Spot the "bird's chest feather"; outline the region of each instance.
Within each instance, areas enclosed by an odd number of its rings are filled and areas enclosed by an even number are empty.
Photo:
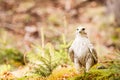
[[[76,39],[73,44],[74,48],[73,51],[74,49],[75,56],[80,57],[85,57],[88,53],[89,50],[87,46],[88,45],[87,40],[88,39]]]

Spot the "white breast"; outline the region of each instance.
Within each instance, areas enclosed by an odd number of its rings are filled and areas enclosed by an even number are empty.
[[[75,56],[80,57],[84,57],[89,51],[88,46],[87,48],[88,43],[88,39],[86,38],[76,38],[73,43],[72,45],[74,52]]]

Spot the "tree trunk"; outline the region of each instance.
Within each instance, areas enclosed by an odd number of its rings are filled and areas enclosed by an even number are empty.
[[[117,26],[120,26],[120,0],[106,0],[106,4],[109,11],[112,12],[115,18],[115,22]]]

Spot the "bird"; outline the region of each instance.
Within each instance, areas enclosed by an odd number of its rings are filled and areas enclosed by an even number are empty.
[[[78,74],[79,72],[80,74],[80,70],[83,66],[84,67],[86,72],[88,72],[92,66],[95,66],[93,65],[97,64],[98,60],[97,53],[93,46],[93,45],[88,38],[87,35],[85,27],[84,27],[80,25],[80,26],[77,27],[76,31],[76,35],[74,40],[71,45],[69,49],[69,55],[71,60],[74,64],[75,68]]]

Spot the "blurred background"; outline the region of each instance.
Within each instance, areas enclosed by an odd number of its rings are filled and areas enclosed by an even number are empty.
[[[42,70],[39,75],[46,76],[51,75],[52,71],[58,66],[67,67],[71,65],[71,61],[69,59],[67,54],[68,52],[67,51],[72,41],[74,40],[75,36],[75,31],[77,26],[81,25],[85,27],[89,38],[93,44],[98,54],[99,60],[99,62],[103,62],[107,60],[109,61],[113,61],[115,59],[119,60],[120,52],[120,19],[120,1],[118,0],[0,0],[0,74],[2,79],[7,78],[11,78],[12,79],[17,77],[21,77],[25,76],[26,72],[29,72],[31,68],[31,63],[37,62],[38,63],[41,61],[45,63],[44,59],[46,59],[42,56],[48,56],[51,61],[51,55],[58,59],[58,58],[63,60],[64,61],[57,60],[59,61],[55,63],[56,67],[50,68],[49,73],[47,69],[45,69],[43,73]],[[43,59],[41,60],[38,61],[39,57],[38,59],[35,57],[39,55],[43,57]],[[72,75],[68,75],[67,78],[72,76],[76,74],[73,73]],[[65,71],[62,73],[61,71],[62,77],[63,77]],[[53,52],[57,56],[53,56]],[[37,60],[36,62],[33,58],[36,58]],[[57,80],[55,79],[49,78],[51,79],[49,80]],[[25,72],[19,72],[23,70]],[[41,67],[38,69],[42,69]],[[41,71],[39,70],[37,69],[37,71]],[[26,78],[22,78],[23,80]],[[41,55],[44,54],[46,55]]]

